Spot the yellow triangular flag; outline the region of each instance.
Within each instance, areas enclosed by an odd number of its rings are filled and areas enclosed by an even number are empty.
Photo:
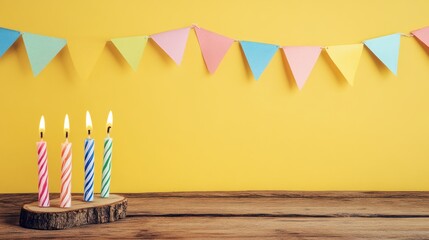
[[[133,37],[119,38],[111,39],[112,42],[122,55],[125,59],[130,65],[133,69],[135,71],[137,71],[138,66],[140,62],[141,58],[147,42],[148,38],[147,36],[135,36],[137,37]]]
[[[359,62],[363,48],[363,44],[359,44],[341,45],[331,46],[327,47],[326,50],[328,54],[337,67],[345,78],[349,83],[351,85],[353,85],[355,75]]]
[[[81,78],[86,79],[88,78],[96,64],[105,46],[105,40],[99,39],[101,40],[92,40],[85,38],[76,38],[74,39],[69,39],[68,46],[73,63],[74,67]]]

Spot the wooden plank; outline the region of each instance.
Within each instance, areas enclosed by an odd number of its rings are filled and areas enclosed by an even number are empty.
[[[27,193],[25,194],[0,194],[0,217],[6,216],[9,215],[15,215],[19,213],[22,206],[25,204],[37,201],[37,193]],[[51,199],[60,197],[59,196],[59,194],[54,193],[56,194],[50,194]]]
[[[240,238],[327,239],[429,239],[429,192],[302,192],[265,191],[261,192],[212,192],[124,194],[128,199],[128,209],[127,218],[114,223],[87,226],[61,231],[45,231],[26,229],[18,226],[19,212],[23,204],[37,200],[37,194],[0,194],[0,238],[28,238],[33,236],[51,238],[57,237],[68,238],[142,238],[156,238],[160,239],[175,238]],[[52,194],[51,199],[58,195]]]
[[[429,216],[429,192],[371,192],[367,193],[357,192],[212,192],[198,192],[196,193],[158,193],[124,194],[129,200],[128,215],[162,216],[171,215],[219,215],[266,216],[294,216],[323,217],[394,217],[401,217],[405,216],[412,217],[424,217]],[[37,194],[0,194],[0,216],[18,213],[23,204],[37,200]],[[51,198],[58,197],[58,194],[53,194]],[[75,197],[80,196],[74,193]]]
[[[87,239],[113,238],[120,239],[132,238],[145,239],[199,239],[222,238],[263,239],[351,239],[428,239],[429,233],[429,218],[398,219],[392,218],[298,218],[220,217],[134,217],[107,224],[91,225],[57,231],[46,231],[27,229],[18,226],[15,218],[8,217],[0,219],[0,239],[15,239],[35,237],[40,238]]]
[[[210,192],[198,191],[196,192],[163,192],[141,193],[135,193],[125,194],[127,197],[144,198],[163,197],[162,198],[176,197],[191,198],[264,198],[268,197],[277,198],[354,198],[425,198],[429,198],[429,192],[423,191],[392,191],[388,192],[384,191],[315,191],[228,191]]]
[[[191,198],[172,197],[166,198],[161,197],[145,198],[137,198],[131,197],[129,200],[128,215],[134,216],[138,215],[147,216],[179,216],[183,215],[228,216],[235,215],[239,216],[302,217],[429,217],[429,201],[416,198],[403,198],[399,199],[391,198],[331,198],[327,199],[309,198],[274,198],[270,197],[264,198]]]

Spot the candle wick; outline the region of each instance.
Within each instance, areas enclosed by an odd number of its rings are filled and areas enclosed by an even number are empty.
[[[43,138],[43,132],[40,132],[40,136],[42,140]]]
[[[107,129],[107,134],[111,133],[110,132],[111,126],[108,126]]]
[[[88,138],[90,136],[91,132],[90,128],[89,130],[88,128]]]
[[[66,135],[65,135],[67,139],[68,137],[68,131],[66,131]]]

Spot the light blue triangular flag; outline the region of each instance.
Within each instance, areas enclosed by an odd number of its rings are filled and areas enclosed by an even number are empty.
[[[46,66],[58,53],[66,44],[68,42],[64,39],[51,37],[29,33],[23,33],[23,38],[29,60],[31,65],[32,71],[34,76],[37,76]]]
[[[385,36],[364,41],[364,43],[388,68],[391,71],[397,76],[398,59],[399,55],[400,41],[401,34],[393,34]]]
[[[259,80],[258,79],[278,49],[278,46],[270,44],[254,42],[246,41],[240,41],[241,46],[246,57],[248,63],[255,79],[255,80]]]
[[[20,36],[20,32],[8,29],[2,28],[0,28],[0,56],[1,58],[4,54]]]

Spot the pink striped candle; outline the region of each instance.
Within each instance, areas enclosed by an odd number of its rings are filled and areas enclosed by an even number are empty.
[[[72,177],[71,173],[72,167],[72,148],[71,150],[72,144],[68,140],[69,126],[69,122],[68,115],[66,115],[64,125],[64,129],[66,134],[66,138],[65,143],[62,144],[61,155],[62,162],[61,171],[61,184],[60,203],[60,207],[64,208],[71,207],[71,181]]]
[[[49,197],[48,182],[48,169],[47,162],[48,164],[47,157],[47,144],[43,139],[43,134],[45,129],[45,125],[44,116],[42,116],[40,121],[39,128],[41,139],[40,141],[36,143],[37,147],[38,159],[38,196],[39,206],[42,207],[49,207],[50,205]]]

